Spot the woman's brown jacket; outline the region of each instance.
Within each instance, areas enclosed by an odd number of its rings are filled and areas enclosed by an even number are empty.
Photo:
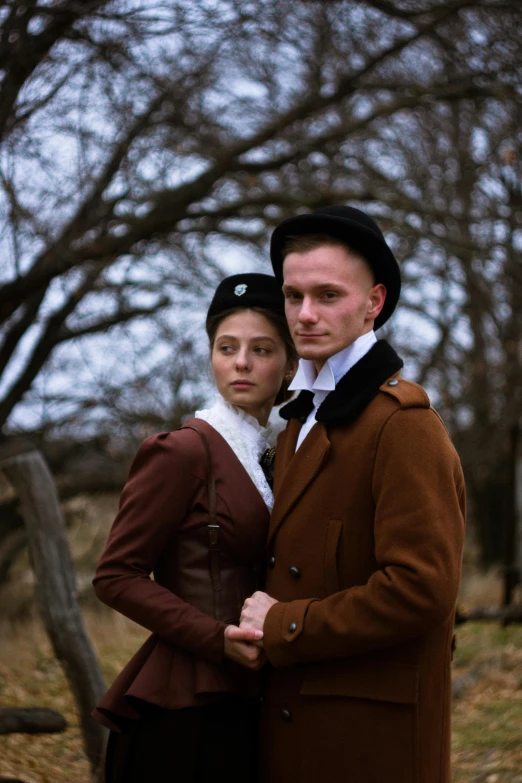
[[[397,371],[402,363],[390,347],[381,341],[345,376],[318,411],[318,422],[295,453],[298,434],[312,403],[306,392],[286,409],[291,422],[279,438],[275,474],[275,501],[268,542],[269,564],[266,592],[280,601],[268,612],[264,628],[264,645],[272,667],[263,709],[263,783],[311,783],[346,780],[352,783],[450,783],[449,761],[452,638],[454,612],[460,575],[464,525],[464,485],[460,462],[445,428],[422,388],[401,378]]]
[[[121,497],[120,507],[93,581],[96,594],[100,600],[149,630],[153,633],[122,671],[95,710],[95,717],[110,728],[118,730],[124,726],[126,720],[139,718],[143,702],[167,708],[178,708],[203,704],[224,692],[255,693],[258,689],[257,675],[223,658],[224,632],[227,623],[237,621],[243,601],[256,587],[254,582],[263,562],[269,514],[259,492],[232,450],[218,432],[204,420],[193,419],[178,431],[156,435],[146,440],[137,453]],[[209,564],[209,499],[207,454],[201,439],[190,427],[195,427],[204,433],[210,448],[215,476],[217,521],[220,527],[218,543],[223,592],[228,596],[216,620]]]

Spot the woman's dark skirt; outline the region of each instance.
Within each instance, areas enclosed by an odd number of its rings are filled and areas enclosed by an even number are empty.
[[[257,776],[257,756],[259,701],[230,695],[210,705],[172,710],[151,707],[129,730],[122,733],[111,732],[108,743],[106,765],[106,783],[216,783],[222,780],[228,783],[255,783]]]

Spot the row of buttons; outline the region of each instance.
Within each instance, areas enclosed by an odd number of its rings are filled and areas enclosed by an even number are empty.
[[[281,718],[286,722],[292,722],[292,714],[288,709],[284,708],[280,712]],[[300,569],[295,566],[289,566],[289,572],[292,577],[296,579],[300,577]],[[288,627],[288,633],[295,633],[298,627],[296,622],[291,622]],[[391,387],[397,386],[399,382],[397,379],[392,379],[387,383]],[[275,557],[273,554],[269,559],[269,566],[273,568],[275,565]],[[300,422],[305,423],[307,417],[300,417]]]
[[[300,569],[296,566],[290,566],[288,570],[291,576],[295,579],[300,578],[301,574]],[[274,568],[276,560],[273,554],[268,560],[268,564],[270,568]]]

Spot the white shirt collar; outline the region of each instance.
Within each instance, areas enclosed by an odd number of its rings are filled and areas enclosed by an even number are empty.
[[[289,387],[291,391],[305,390],[313,392],[328,392],[333,391],[339,381],[372,347],[378,341],[373,330],[358,338],[353,343],[332,356],[327,360],[317,375],[313,361],[304,359],[300,359],[295,377]]]

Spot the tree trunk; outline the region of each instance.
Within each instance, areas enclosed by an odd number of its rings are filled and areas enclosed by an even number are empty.
[[[504,585],[502,603],[504,607],[510,606],[513,601],[513,594],[520,581],[517,559],[517,490],[516,486],[517,468],[517,461],[519,449],[519,428],[516,424],[510,432],[509,471],[507,478],[506,517],[506,529],[504,559]]]
[[[515,477],[515,486],[514,490],[515,498],[516,538],[515,556],[517,569],[519,577],[519,584],[522,583],[522,438],[519,437],[515,457],[515,467],[514,471]],[[522,595],[520,599],[522,602]]]
[[[476,526],[476,532],[480,550],[481,564],[484,568],[495,564],[504,563],[508,547],[510,510],[510,466],[508,460],[502,459],[495,468],[494,472],[485,479],[476,475],[472,467],[464,470],[467,476],[467,487],[472,503],[473,520]]]
[[[74,571],[65,527],[53,478],[41,454],[30,445],[12,442],[0,446],[0,468],[18,493],[21,511],[26,527],[32,564],[36,578],[36,595],[40,613],[55,653],[63,667],[77,706],[86,754],[90,762],[93,779],[100,778],[106,730],[91,717],[91,712],[105,690],[105,684],[83,622],[78,603]]]

